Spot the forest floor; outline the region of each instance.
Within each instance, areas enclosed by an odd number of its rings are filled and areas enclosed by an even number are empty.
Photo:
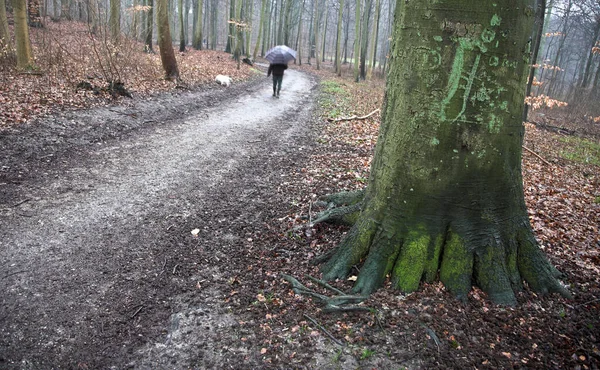
[[[111,72],[120,77],[134,98],[114,97],[104,91],[74,91],[82,80],[104,88],[108,76],[65,45],[71,45],[87,56],[76,26],[57,25],[61,38],[51,31],[33,35],[44,75],[21,75],[4,70],[0,91],[0,368],[18,369],[57,368],[316,368],[320,369],[473,368],[598,368],[600,363],[600,180],[599,125],[572,119],[559,109],[531,113],[532,120],[564,128],[553,131],[527,123],[525,145],[523,160],[524,184],[531,223],[545,252],[562,273],[574,297],[569,300],[555,296],[540,297],[526,290],[519,295],[517,307],[492,306],[481,291],[473,289],[466,304],[454,300],[440,284],[423,284],[419,292],[405,295],[385,287],[366,300],[367,312],[327,313],[310,297],[295,295],[281,274],[291,274],[307,286],[326,294],[307,277],[320,275],[311,260],[337,245],[347,228],[320,224],[308,229],[307,223],[319,210],[314,202],[324,194],[361,188],[366,182],[380,118],[378,112],[368,119],[330,122],[325,119],[367,114],[380,107],[383,97],[383,81],[352,83],[350,78],[336,78],[326,63],[321,71],[305,65],[286,72],[281,100],[272,99],[261,67],[237,69],[227,54],[209,51],[178,53],[184,83],[163,82],[157,55],[134,54],[138,61],[118,64],[132,68]],[[217,73],[235,77],[230,88],[219,87],[212,81]],[[335,287],[349,292],[353,281],[337,281]]]

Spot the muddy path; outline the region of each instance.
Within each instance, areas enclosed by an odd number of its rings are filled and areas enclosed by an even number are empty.
[[[314,104],[316,80],[292,69],[286,73],[280,100],[271,97],[271,82],[263,76],[249,83],[156,97],[124,106],[101,108],[49,117],[34,125],[25,125],[0,132],[0,368],[19,369],[79,368],[187,368],[192,367],[251,368],[261,363],[233,344],[239,334],[235,315],[221,304],[223,277],[240,246],[248,242],[247,233],[265,220],[277,216],[277,187],[302,164],[310,145],[310,122]]]

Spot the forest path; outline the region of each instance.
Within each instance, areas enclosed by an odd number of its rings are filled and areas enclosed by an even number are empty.
[[[0,368],[23,369],[54,368],[172,368],[228,366],[220,354],[224,343],[233,339],[236,321],[220,307],[222,265],[245,239],[245,232],[273,214],[267,201],[310,146],[310,121],[314,105],[316,80],[300,72],[287,70],[280,99],[272,98],[271,78],[225,88],[156,97],[124,107],[97,108],[48,118],[35,125],[24,125],[0,133]],[[190,231],[200,229],[196,237]]]

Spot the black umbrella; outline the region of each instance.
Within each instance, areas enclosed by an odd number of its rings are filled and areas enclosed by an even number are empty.
[[[290,61],[296,59],[296,51],[284,45],[278,45],[269,50],[264,57],[272,64],[286,64]]]

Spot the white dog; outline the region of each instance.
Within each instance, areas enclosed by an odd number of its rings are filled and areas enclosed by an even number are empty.
[[[232,80],[229,76],[223,75],[217,75],[215,79],[215,81],[219,84],[223,86],[229,87],[231,84]]]

